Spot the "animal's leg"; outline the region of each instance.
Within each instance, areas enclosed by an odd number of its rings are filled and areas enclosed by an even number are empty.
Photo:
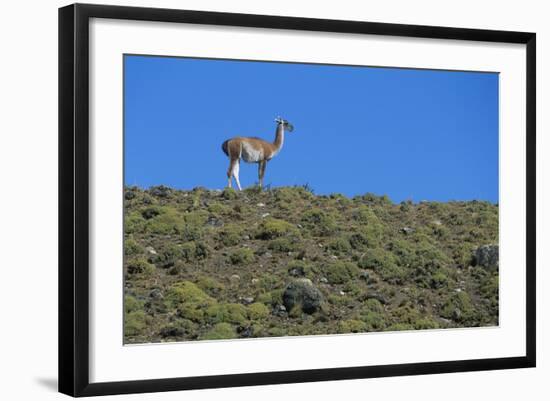
[[[262,188],[262,176],[261,172],[262,168],[262,161],[261,161],[259,162],[258,163],[258,175],[259,187]]]
[[[259,163],[259,178],[260,188],[264,187],[263,186],[263,180],[265,172],[266,164],[267,166],[267,161],[264,160]]]
[[[236,160],[233,166],[233,168],[232,172],[237,184],[238,189],[241,190],[242,190],[239,179],[239,160]]]
[[[234,167],[234,165],[236,161],[234,160],[230,160],[230,164],[228,170],[227,169],[228,187],[231,188],[232,186],[232,175]]]

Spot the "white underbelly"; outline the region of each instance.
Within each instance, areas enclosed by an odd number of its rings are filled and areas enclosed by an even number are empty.
[[[250,163],[254,163],[258,162],[263,159],[263,153],[262,149],[256,149],[254,148],[250,145],[246,143],[243,143],[241,156],[244,161]]]

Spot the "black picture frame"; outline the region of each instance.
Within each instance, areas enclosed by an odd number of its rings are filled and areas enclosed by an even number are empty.
[[[59,306],[59,391],[72,396],[86,396],[243,386],[411,375],[535,367],[536,361],[536,329],[535,303],[536,257],[535,253],[536,229],[535,171],[536,73],[536,34],[532,33],[349,21],[194,11],[98,5],[74,4],[59,9]],[[89,230],[89,115],[89,80],[88,76],[89,46],[89,20],[94,17],[98,18],[199,24],[378,35],[526,44],[526,183],[527,187],[526,234],[526,355],[519,357],[402,364],[240,374],[95,383],[89,382]]]

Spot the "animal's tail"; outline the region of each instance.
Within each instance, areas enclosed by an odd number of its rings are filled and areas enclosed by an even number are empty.
[[[228,144],[229,140],[227,140],[223,142],[221,146],[222,151],[229,157],[228,146]]]

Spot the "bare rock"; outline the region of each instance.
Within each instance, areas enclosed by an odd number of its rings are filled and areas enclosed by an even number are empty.
[[[252,304],[254,302],[254,298],[252,297],[244,297],[240,298],[241,302],[246,305]]]
[[[483,245],[477,248],[473,252],[473,258],[474,266],[480,266],[484,267],[488,269],[494,269],[498,268],[499,260],[499,246],[494,244],[487,245]]]
[[[311,314],[319,310],[323,301],[323,295],[312,283],[310,279],[302,278],[294,281],[288,284],[283,294],[283,303],[286,309],[290,311],[295,307],[300,307],[304,313]]]

